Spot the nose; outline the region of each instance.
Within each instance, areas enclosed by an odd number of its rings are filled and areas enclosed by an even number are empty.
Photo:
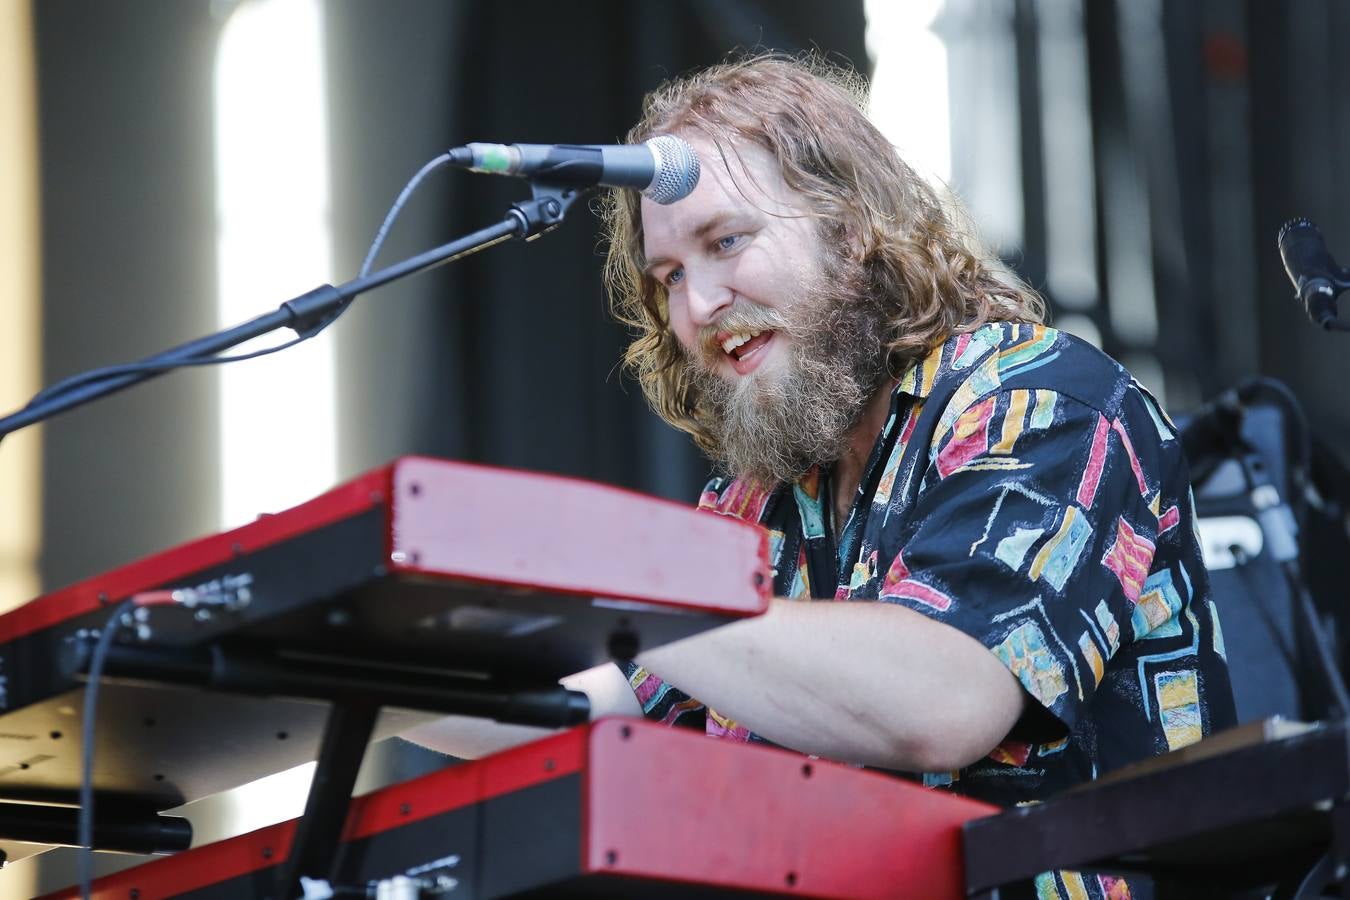
[[[731,306],[734,300],[734,292],[714,271],[704,270],[697,272],[687,269],[685,286],[690,318],[697,327],[712,325],[724,311]]]

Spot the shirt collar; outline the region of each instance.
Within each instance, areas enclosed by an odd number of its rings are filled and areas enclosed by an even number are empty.
[[[897,381],[894,389],[894,393],[903,393],[920,400],[926,398],[931,391],[941,367],[945,342],[934,347],[925,358],[913,364]]]

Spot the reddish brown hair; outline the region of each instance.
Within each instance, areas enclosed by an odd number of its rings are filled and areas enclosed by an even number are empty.
[[[716,66],[664,84],[646,97],[640,122],[628,133],[627,142],[638,143],[660,133],[697,132],[713,141],[725,158],[736,140],[749,141],[768,150],[778,162],[786,184],[805,198],[827,247],[861,265],[869,289],[887,310],[886,367],[897,376],[953,333],[998,320],[1043,321],[1045,307],[1039,296],[989,257],[962,224],[960,211],[943,204],[934,189],[911,169],[865,115],[865,86],[860,76],[812,57],[797,59],[768,54]],[[692,434],[705,450],[709,445],[698,397],[689,380],[682,349],[668,326],[665,288],[646,274],[639,196],[633,191],[614,191],[604,209],[609,241],[605,272],[613,313],[636,332],[623,361],[637,376],[653,408],[670,423]]]

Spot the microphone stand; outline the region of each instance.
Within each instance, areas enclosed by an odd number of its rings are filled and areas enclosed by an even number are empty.
[[[0,437],[68,410],[158,376],[185,363],[204,360],[254,338],[287,327],[304,337],[336,318],[357,295],[410,275],[461,258],[511,238],[531,240],[560,225],[568,209],[584,193],[576,188],[531,181],[532,199],[514,204],[500,222],[366,276],[354,279],[335,287],[327,283],[282,303],[276,310],[227,329],[182,344],[140,360],[147,370],[121,373],[74,386],[0,418]]]
[[[24,427],[150,379],[186,363],[206,361],[225,350],[265,334],[289,327],[302,338],[311,336],[342,313],[359,294],[420,271],[464,257],[511,238],[531,240],[558,226],[584,189],[531,180],[532,199],[513,204],[500,222],[371,274],[334,286],[325,284],[284,302],[275,310],[238,325],[168,349],[139,361],[143,369],[95,374],[53,394],[39,394],[23,408],[0,419],[0,438]],[[382,701],[367,687],[358,698],[334,702],[326,725],[313,786],[288,856],[278,867],[277,885],[280,898],[294,897],[305,877],[329,873],[336,854],[352,788]],[[92,817],[93,802],[80,814]],[[84,845],[86,854],[93,850],[92,842]],[[556,691],[547,699],[557,701]]]

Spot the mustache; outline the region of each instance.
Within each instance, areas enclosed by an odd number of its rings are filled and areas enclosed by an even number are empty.
[[[785,331],[790,329],[790,322],[784,314],[777,310],[757,304],[737,296],[731,305],[713,322],[700,328],[698,334],[698,344],[703,354],[710,359],[718,358],[722,352],[718,333],[775,330]]]

